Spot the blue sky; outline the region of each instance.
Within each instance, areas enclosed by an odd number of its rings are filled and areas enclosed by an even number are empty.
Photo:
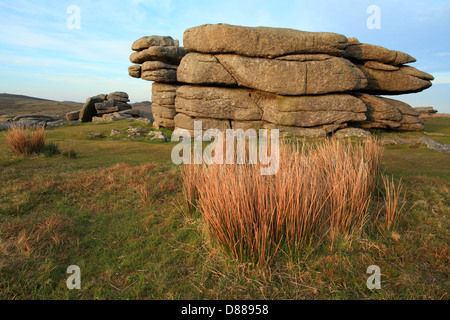
[[[242,0],[222,1],[167,0],[93,1],[48,1],[0,0],[0,92],[22,94],[57,100],[84,101],[88,96],[120,90],[128,92],[133,102],[151,99],[151,82],[128,77],[129,56],[132,52],[131,45],[136,39],[146,35],[169,35],[181,41],[185,29],[207,23],[226,23],[249,26],[285,27],[309,31],[324,31],[340,33],[350,37],[357,37],[361,42],[375,44],[409,53],[418,60],[412,66],[436,76],[432,87],[421,93],[397,96],[401,100],[416,106],[433,106],[441,112],[450,113],[450,1],[428,0],[349,0],[307,1],[303,0],[287,1]],[[381,29],[368,29],[366,22],[370,15],[366,9],[371,5],[377,5],[381,10]],[[69,29],[66,22],[70,15],[66,9],[72,5],[78,6],[81,11],[81,29]]]

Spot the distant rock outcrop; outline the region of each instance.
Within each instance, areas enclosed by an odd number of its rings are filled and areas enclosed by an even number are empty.
[[[438,113],[438,111],[434,109],[434,108],[430,106],[431,107],[418,107],[414,108],[419,114],[420,115],[430,115]]]
[[[11,127],[45,127],[58,126],[65,123],[64,119],[60,116],[56,115],[48,115],[32,114],[27,115],[15,115],[7,116],[9,115],[0,116],[0,131],[9,129]]]
[[[315,137],[324,136],[340,130],[340,136],[354,135],[361,136],[367,135],[366,129],[383,129],[405,131],[423,131],[423,122],[419,117],[419,112],[401,101],[379,97],[378,94],[391,95],[418,92],[430,87],[433,76],[404,64],[416,62],[409,54],[369,44],[360,43],[357,39],[334,33],[308,32],[290,29],[261,27],[246,27],[218,24],[200,26],[186,30],[184,34],[184,48],[178,46],[178,42],[170,37],[149,36],[137,40],[132,47],[134,51],[129,60],[137,64],[129,68],[129,75],[154,82],[152,91],[153,111],[156,125],[171,129],[178,128],[192,131],[194,120],[203,120],[203,130],[214,128],[222,130],[229,128],[277,128],[285,134]]]
[[[109,94],[100,94],[96,96],[88,98],[82,109],[79,111],[70,112],[66,114],[66,120],[74,120],[76,119],[82,122],[97,122],[110,121],[128,118],[133,118],[150,117],[151,119],[150,106],[149,107],[149,112],[145,112],[132,108],[132,105],[128,104],[129,100],[128,93],[116,91]]]

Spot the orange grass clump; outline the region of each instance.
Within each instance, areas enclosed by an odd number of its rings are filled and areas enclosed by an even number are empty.
[[[26,128],[21,126],[14,126],[9,128],[7,133],[6,140],[9,148],[13,153],[18,155],[25,156],[30,155],[34,153],[40,153],[44,149],[45,143],[45,131],[43,127],[30,128]]]
[[[384,199],[384,204],[385,214],[384,225],[386,230],[390,230],[397,221],[400,215],[404,208],[405,204],[406,197],[406,193],[403,192],[403,188],[401,184],[401,180],[396,186],[393,177],[391,179],[383,174],[382,179],[383,183],[385,192]],[[402,201],[403,205],[399,206]]]
[[[263,176],[260,172],[261,164],[226,165],[184,165],[182,172],[184,196],[189,208],[198,208],[202,218],[206,225],[211,239],[218,242],[237,262],[249,260],[261,266],[269,264],[281,247],[291,254],[305,247],[314,247],[328,234],[333,241],[338,235],[350,235],[361,231],[367,220],[369,203],[376,181],[382,150],[373,138],[354,144],[349,142],[332,139],[317,144],[281,143],[280,147],[279,172],[272,176]]]

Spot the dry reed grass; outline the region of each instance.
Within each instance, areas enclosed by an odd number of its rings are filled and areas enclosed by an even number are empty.
[[[6,140],[9,148],[14,154],[24,156],[30,155],[34,153],[40,153],[44,150],[45,144],[45,131],[43,127],[30,128],[26,128],[22,126],[13,126],[8,129]]]
[[[297,252],[305,248],[315,248],[327,234],[333,242],[339,235],[350,236],[361,231],[368,218],[368,210],[372,193],[375,187],[382,150],[373,138],[357,143],[332,139],[315,144],[296,143],[281,143],[280,148],[280,161],[278,174],[270,176],[260,175],[261,164],[225,165],[184,165],[182,172],[183,190],[186,203],[190,210],[197,208],[208,230],[210,238],[219,243],[233,258],[240,262],[250,261],[260,266],[268,266],[281,248],[292,257]]]
[[[406,202],[406,194],[403,189],[401,181],[396,185],[393,177],[389,178],[388,176],[382,175],[382,180],[384,189],[383,206],[385,214],[384,219],[384,226],[386,230],[390,230],[395,224],[398,220],[402,213]]]

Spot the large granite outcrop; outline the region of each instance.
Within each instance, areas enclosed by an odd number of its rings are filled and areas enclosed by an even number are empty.
[[[277,128],[284,134],[317,137],[321,137],[340,130],[342,136],[354,133],[363,136],[360,130],[351,128],[415,131],[423,129],[423,123],[417,111],[401,101],[378,96],[419,92],[430,87],[434,77],[407,64],[417,61],[410,55],[400,51],[390,50],[376,45],[360,43],[357,39],[334,33],[301,31],[291,29],[260,27],[246,27],[219,24],[215,25],[204,25],[186,30],[184,34],[184,48],[170,37],[144,37],[136,41],[131,48],[136,51],[129,59],[136,64],[128,69],[131,76],[153,81],[152,98],[156,125],[171,129],[180,128],[192,131],[194,120],[202,120],[204,130],[212,128],[220,129]]]

